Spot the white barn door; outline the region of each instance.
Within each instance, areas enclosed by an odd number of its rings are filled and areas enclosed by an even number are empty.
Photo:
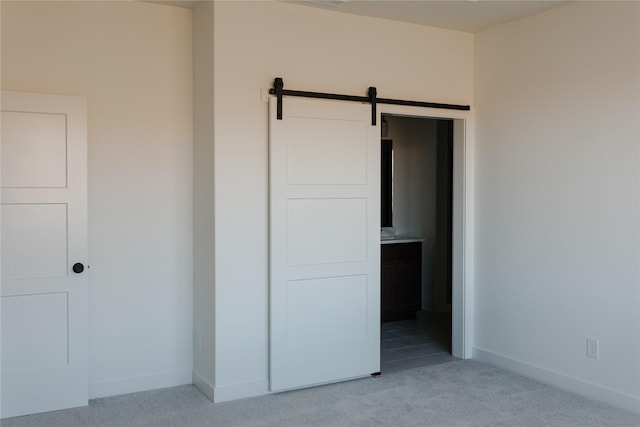
[[[86,405],[88,401],[87,322],[87,239],[86,158],[86,102],[83,98],[20,93],[3,91],[1,95],[0,194],[0,255],[1,373],[0,414],[3,418]]]
[[[273,392],[365,376],[380,371],[380,128],[371,125],[371,106],[366,104],[320,100],[284,98],[282,120],[276,120],[276,99],[271,98],[270,105],[270,387]]]

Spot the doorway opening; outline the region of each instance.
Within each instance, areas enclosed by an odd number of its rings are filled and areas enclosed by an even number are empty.
[[[416,117],[382,114],[381,138],[382,136],[381,193],[381,371],[390,372],[453,360],[452,337],[454,174],[454,119],[447,118]]]

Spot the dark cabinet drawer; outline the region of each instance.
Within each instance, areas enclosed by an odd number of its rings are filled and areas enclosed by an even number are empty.
[[[412,242],[410,243],[404,243],[386,244],[382,245],[382,262],[390,262],[396,260],[404,260],[414,262],[420,262],[421,260],[422,242]]]

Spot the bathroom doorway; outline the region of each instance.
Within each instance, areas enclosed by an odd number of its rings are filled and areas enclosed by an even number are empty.
[[[382,298],[381,359],[382,371],[387,372],[444,362],[452,360],[453,207],[454,119],[397,116],[382,114],[382,181],[381,278]]]

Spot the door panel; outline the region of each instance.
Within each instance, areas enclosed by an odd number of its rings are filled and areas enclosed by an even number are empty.
[[[2,204],[0,213],[2,230],[1,237],[2,257],[1,276],[2,280],[17,279],[32,279],[42,277],[54,277],[67,276],[67,204]]]
[[[87,322],[88,272],[74,273],[71,266],[76,263],[87,264],[86,127],[86,102],[83,98],[2,91],[2,113],[0,195],[0,249],[1,371],[0,416],[4,418],[86,405],[88,401]]]
[[[67,293],[53,293],[49,294],[23,295],[2,298],[2,354],[2,363],[20,370],[27,370],[43,366],[65,366],[68,362],[68,324],[67,320],[68,304]],[[37,312],[37,316],[32,315]]]
[[[288,184],[336,184],[340,185],[351,184],[366,185],[367,159],[367,123],[359,121],[341,120],[326,118],[313,118],[288,116],[288,134],[287,143],[288,169],[287,180]]]
[[[303,265],[325,264],[339,262],[346,262],[365,261],[367,254],[366,248],[367,200],[360,198],[352,199],[296,199],[288,201],[288,260],[290,266]],[[327,244],[327,236],[332,236],[331,244]]]
[[[276,102],[271,99],[270,112],[270,342],[270,376],[271,390],[278,391],[364,376],[380,370],[380,274],[379,219],[380,200],[379,173],[380,160],[379,129],[371,124],[371,106],[322,100],[285,99],[283,120],[275,120]]]
[[[290,347],[300,347],[308,345],[320,345],[327,342],[344,340],[359,339],[366,336],[367,330],[367,318],[366,314],[367,304],[367,275],[358,275],[293,281],[288,281],[288,334]],[[335,310],[337,304],[348,307],[350,310]],[[324,319],[322,323],[315,321],[320,318]],[[333,312],[332,316],[326,315]]]
[[[52,188],[61,188],[66,186],[67,168],[66,144],[67,140],[66,129],[66,116],[61,114],[49,114],[28,112],[2,111],[2,144],[1,181],[3,187],[35,188],[39,187]]]

